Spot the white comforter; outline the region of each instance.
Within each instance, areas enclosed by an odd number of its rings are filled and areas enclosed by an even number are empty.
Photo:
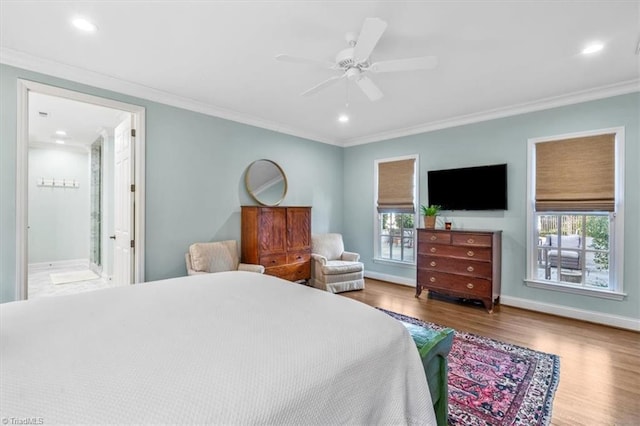
[[[415,346],[405,327],[387,315],[358,302],[340,296],[251,272],[231,272],[179,278],[75,295],[0,304],[0,417],[10,419],[40,418],[45,423],[94,423],[339,424],[436,424],[424,372]]]

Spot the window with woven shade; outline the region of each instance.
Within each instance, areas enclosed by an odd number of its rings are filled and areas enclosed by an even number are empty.
[[[530,179],[527,224],[529,239],[528,245],[527,286],[617,300],[624,299],[622,276],[624,237],[623,215],[624,211],[623,198],[624,176],[622,168],[624,161],[624,128],[612,128],[567,135],[529,140],[529,166]]]
[[[537,211],[614,211],[615,205],[615,133],[604,134],[544,142],[536,144],[535,162],[536,180],[535,206]]]
[[[375,163],[375,169],[377,189],[375,206],[377,222],[375,240],[375,261],[415,264],[415,230],[417,181],[416,183],[417,156],[402,157],[378,160]]]
[[[378,162],[378,189],[377,208],[379,212],[415,213],[415,166],[416,162],[415,158],[392,161]]]

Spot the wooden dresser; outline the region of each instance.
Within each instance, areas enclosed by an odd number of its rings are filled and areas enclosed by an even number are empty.
[[[245,263],[258,264],[265,266],[265,273],[291,281],[308,280],[311,276],[310,268],[311,246],[311,207],[275,207],[241,206],[241,261]]]
[[[420,295],[423,289],[449,296],[482,301],[486,309],[491,313],[495,304],[499,301],[501,281],[501,231],[444,230],[434,229],[418,229],[418,251],[416,297]]]

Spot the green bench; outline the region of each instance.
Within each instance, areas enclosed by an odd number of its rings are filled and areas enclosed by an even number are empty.
[[[446,426],[448,421],[448,402],[447,357],[452,347],[454,335],[454,329],[446,328],[439,330],[431,330],[421,326],[401,321],[410,333],[416,345],[422,360],[423,366],[427,379],[438,425],[441,426]]]

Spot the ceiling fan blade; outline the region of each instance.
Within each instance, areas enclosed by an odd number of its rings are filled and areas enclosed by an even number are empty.
[[[366,18],[355,46],[354,51],[354,59],[359,63],[367,60],[387,27],[387,23],[379,18]]]
[[[331,69],[335,67],[335,64],[330,62],[293,56],[284,54],[275,55],[275,59],[279,61],[294,63],[298,63],[314,65],[324,67],[322,68],[327,68]]]
[[[312,95],[336,82],[341,79],[345,77],[346,73],[341,75],[337,75],[330,78],[326,80],[307,90],[300,95],[304,96],[307,96]]]
[[[432,69],[436,67],[438,63],[437,57],[433,56],[428,56],[424,57],[420,57],[385,61],[375,63],[370,66],[369,70],[376,73],[385,72],[407,71]]]
[[[366,76],[362,76],[355,82],[365,94],[371,101],[376,101],[380,99],[384,96],[381,91],[370,78]]]

